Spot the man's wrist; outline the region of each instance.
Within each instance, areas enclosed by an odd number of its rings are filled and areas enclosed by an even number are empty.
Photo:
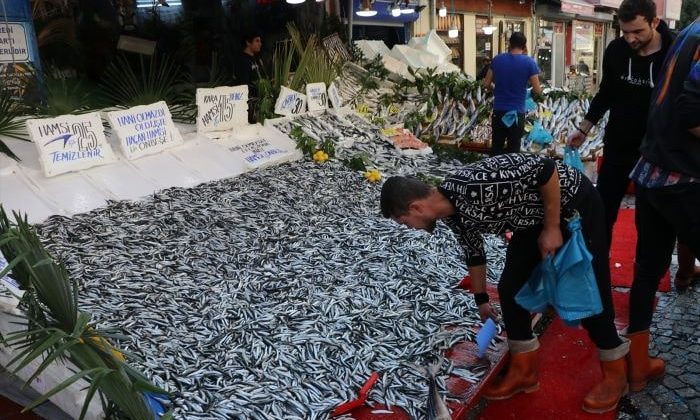
[[[487,293],[483,292],[481,293],[474,293],[474,299],[478,307],[479,306],[489,302],[489,296]]]

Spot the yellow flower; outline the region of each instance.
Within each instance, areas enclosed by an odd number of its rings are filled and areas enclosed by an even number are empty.
[[[314,153],[313,158],[313,160],[317,162],[322,163],[328,160],[329,158],[328,154],[322,150],[318,150]]]
[[[376,169],[373,169],[369,170],[364,173],[364,177],[370,182],[374,183],[380,181],[382,177],[381,173]]]

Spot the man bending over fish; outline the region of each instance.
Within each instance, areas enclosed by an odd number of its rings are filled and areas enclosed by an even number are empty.
[[[604,211],[600,197],[590,181],[578,171],[564,164],[542,156],[521,154],[505,154],[484,159],[466,166],[461,170],[449,176],[436,188],[412,177],[391,177],[384,184],[381,193],[381,208],[383,215],[411,228],[433,231],[439,218],[452,229],[464,249],[472,281],[472,288],[482,321],[495,315],[486,292],[486,259],[482,234],[502,234],[510,230],[513,234],[507,249],[505,266],[498,285],[498,290],[511,356],[510,368],[504,377],[486,389],[483,395],[488,399],[507,399],[521,392],[535,392],[539,386],[536,366],[539,343],[532,331],[529,312],[516,303],[515,296],[543,257],[555,254],[569,235],[565,221],[577,214],[581,217],[582,232],[589,250],[593,256],[592,263],[603,307],[602,313],[582,320],[582,324],[598,349],[603,378],[588,394],[583,401],[583,410],[599,414],[615,409],[628,387],[626,356],[629,350],[629,342],[618,335],[614,322],[614,309],[612,303]]]

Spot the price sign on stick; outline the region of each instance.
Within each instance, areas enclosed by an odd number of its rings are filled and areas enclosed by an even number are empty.
[[[328,102],[326,87],[325,83],[321,82],[319,83],[311,83],[307,84],[306,89],[307,99],[307,103],[309,111],[325,110],[328,106],[327,102]]]
[[[275,113],[281,115],[292,115],[302,113],[306,111],[306,103],[307,99],[306,95],[283,86],[282,85],[280,93],[275,105]]]
[[[335,83],[331,83],[327,90],[328,98],[331,104],[334,109],[339,109],[342,105],[342,99]]]

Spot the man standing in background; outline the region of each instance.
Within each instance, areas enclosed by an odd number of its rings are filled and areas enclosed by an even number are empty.
[[[260,52],[262,47],[261,35],[255,31],[246,33],[243,37],[243,50],[238,56],[234,64],[234,75],[235,85],[248,85],[248,122],[251,124],[255,123],[254,109],[253,105],[258,96],[256,84],[259,77],[259,72],[262,68],[261,62],[257,56]]]
[[[603,59],[603,74],[599,90],[593,99],[587,114],[575,132],[570,135],[567,142],[574,147],[580,146],[593,126],[602,118],[606,111],[610,111],[609,119],[605,129],[603,159],[596,186],[604,202],[608,244],[610,248],[613,229],[621,202],[629,183],[629,175],[639,157],[639,147],[645,133],[648,109],[651,93],[658,79],[663,62],[673,38],[665,23],[656,16],[656,4],[651,0],[626,0],[619,6],[618,17],[623,37],[613,40],[606,48]]]
[[[492,117],[492,136],[491,155],[493,156],[505,153],[516,153],[520,152],[525,120],[527,88],[529,82],[532,86],[533,92],[540,95],[542,91],[539,81],[539,70],[534,60],[526,54],[526,37],[520,32],[514,32],[511,36],[509,42],[509,51],[498,55],[494,57],[483,81],[485,89],[491,89],[493,84],[494,96],[494,107]]]

